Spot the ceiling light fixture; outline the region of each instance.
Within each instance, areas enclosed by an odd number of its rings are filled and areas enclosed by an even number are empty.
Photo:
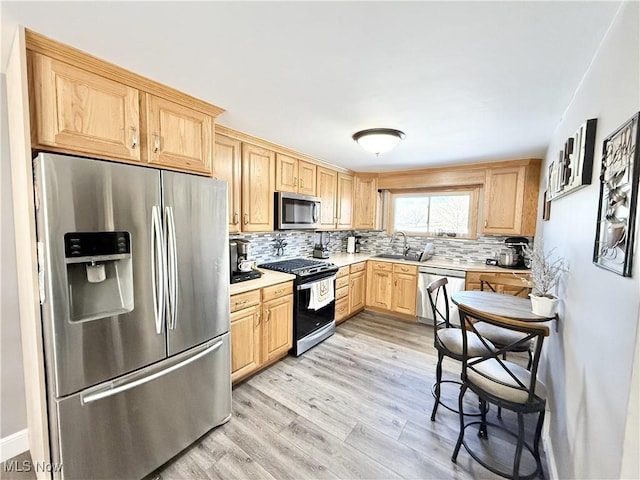
[[[390,150],[398,144],[406,135],[401,131],[395,129],[385,128],[374,128],[360,131],[353,134],[352,138],[366,151],[373,153],[377,156]]]

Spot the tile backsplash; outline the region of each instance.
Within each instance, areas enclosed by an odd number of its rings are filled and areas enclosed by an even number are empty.
[[[231,234],[230,239],[239,238],[250,241],[250,259],[260,263],[298,257],[308,257],[312,255],[313,247],[319,240],[319,232],[301,230],[250,234]],[[431,237],[407,236],[408,245],[414,250],[423,251],[426,242],[433,242],[435,249],[435,255],[439,258],[483,262],[487,258],[493,258],[504,246],[505,236],[480,236],[474,240]],[[400,236],[390,245],[391,237],[384,231],[356,231],[355,234],[361,237],[361,251],[369,253],[401,253],[403,241]],[[350,231],[330,232],[329,251],[333,253],[346,252],[347,237],[354,234],[351,230]],[[276,238],[281,238],[286,244],[283,255],[276,256]]]

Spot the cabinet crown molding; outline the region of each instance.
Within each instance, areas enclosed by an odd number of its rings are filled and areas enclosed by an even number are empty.
[[[41,54],[104,77],[183,105],[215,117],[223,113],[224,109],[132,72],[75,48],[63,44],[31,30],[25,28],[26,49]]]

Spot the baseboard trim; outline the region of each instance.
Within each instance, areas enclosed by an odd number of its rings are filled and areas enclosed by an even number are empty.
[[[28,430],[24,429],[8,436],[0,439],[0,462],[4,462],[28,450],[29,449],[28,434]]]

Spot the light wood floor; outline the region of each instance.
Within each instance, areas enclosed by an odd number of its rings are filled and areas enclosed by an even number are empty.
[[[463,448],[455,465],[450,459],[459,429],[459,416],[440,406],[435,423],[429,419],[434,399],[431,392],[437,358],[433,344],[432,326],[407,323],[365,311],[338,327],[336,334],[298,358],[288,357],[233,388],[233,419],[209,433],[155,474],[165,479],[183,478],[242,479],[405,479],[451,478],[462,479],[499,478],[475,462]],[[474,429],[468,429],[465,438],[483,452],[502,464],[510,465],[513,455],[512,440],[496,431],[489,430],[489,440],[479,440]],[[459,379],[459,364],[445,359],[445,379]],[[453,405],[457,402],[457,384],[445,384],[446,401]],[[511,412],[503,412],[503,423],[513,428],[515,419]],[[523,471],[532,471],[530,460],[523,455]],[[535,417],[527,425],[530,440]],[[498,423],[494,411],[489,412],[489,420]],[[469,399],[470,409],[477,405],[477,400]]]
[[[437,358],[433,345],[432,326],[407,323],[365,311],[338,327],[336,334],[298,358],[288,357],[233,388],[233,418],[226,424],[212,431],[149,477],[167,479],[400,479],[470,479],[499,478],[475,462],[463,448],[455,465],[450,458],[459,429],[458,416],[440,406],[435,423],[429,419],[434,399],[431,392]],[[512,441],[489,429],[489,441],[479,440],[474,429],[468,429],[466,439],[481,451],[508,466],[513,456]],[[459,364],[445,359],[445,379],[459,379]],[[445,384],[443,394],[450,405],[457,403],[457,384]],[[514,429],[514,416],[509,412],[503,412],[503,423]],[[17,475],[1,472],[2,478],[34,478],[33,473]],[[523,456],[523,471],[530,472],[532,463]],[[498,422],[493,409],[488,415],[490,421]],[[473,408],[478,402],[468,398],[469,407]],[[533,429],[528,424],[529,440]]]

